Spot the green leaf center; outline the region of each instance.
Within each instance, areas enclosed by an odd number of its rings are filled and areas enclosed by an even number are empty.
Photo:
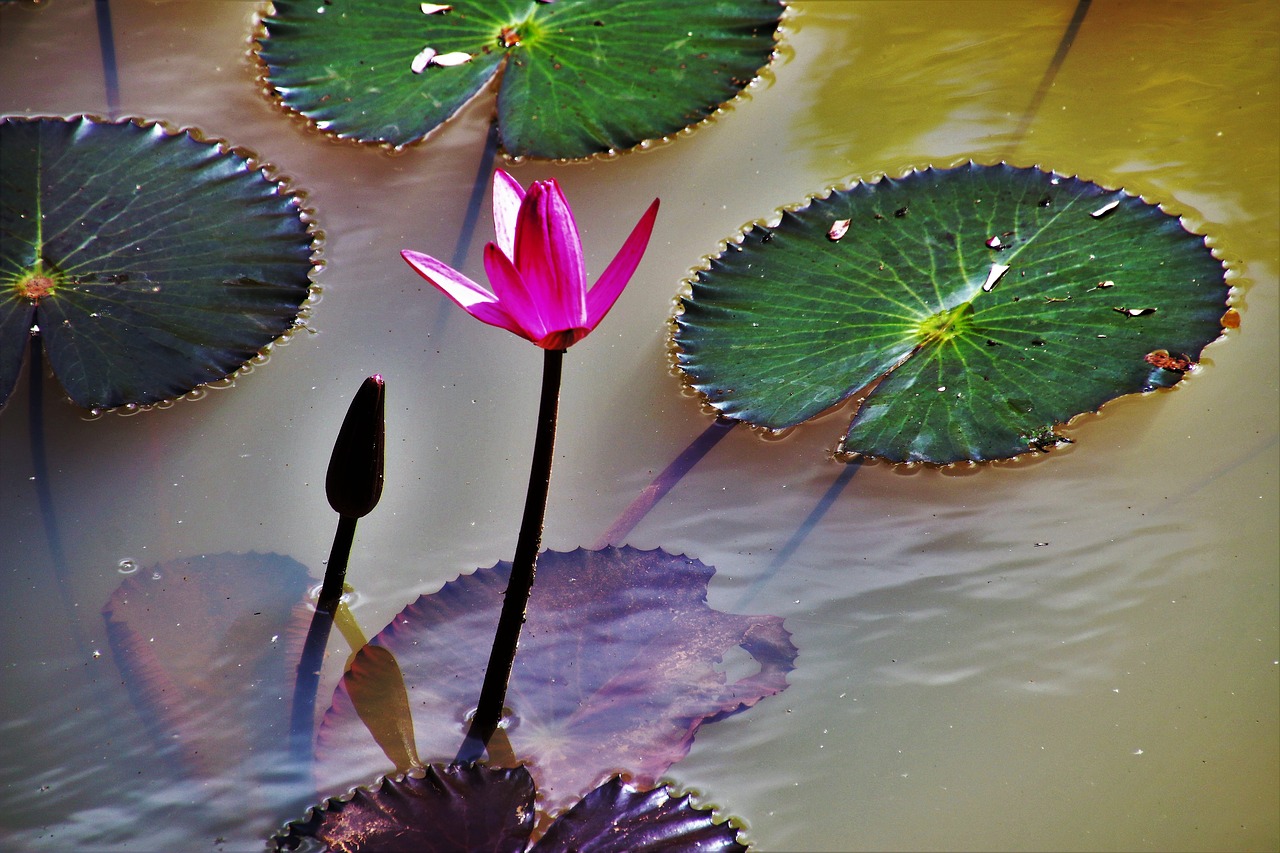
[[[953,308],[933,314],[920,322],[917,334],[923,344],[947,342],[971,329],[974,310],[971,302],[965,302]]]

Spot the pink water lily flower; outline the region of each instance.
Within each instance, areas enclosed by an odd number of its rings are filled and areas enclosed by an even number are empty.
[[[408,250],[400,253],[415,271],[478,320],[508,330],[548,350],[564,350],[590,333],[610,310],[636,270],[649,240],[660,202],[655,199],[593,287],[587,290],[582,247],[573,214],[556,180],[534,181],[526,191],[506,171],[495,171],[492,200],[497,241],[486,244],[483,258],[492,293],[451,267],[430,256]]]

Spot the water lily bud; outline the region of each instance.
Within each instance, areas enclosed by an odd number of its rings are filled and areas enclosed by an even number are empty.
[[[376,506],[382,494],[385,447],[385,417],[384,380],[376,373],[364,381],[351,403],[335,443],[326,477],[326,492],[331,507],[342,516],[356,518],[365,516]]]

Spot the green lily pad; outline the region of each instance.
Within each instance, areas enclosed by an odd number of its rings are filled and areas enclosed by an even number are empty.
[[[1200,236],[1187,231],[1179,219],[1137,197],[1038,169],[969,164],[955,169],[925,171],[834,191],[782,216],[776,227],[752,226],[696,275],[676,321],[677,362],[693,386],[724,416],[777,431],[804,422],[861,391],[867,393],[837,451],[900,462],[950,463],[1006,458],[1061,443],[1056,427],[1121,395],[1172,385],[1194,366],[1204,346],[1220,336],[1229,290],[1222,265]]]
[[[701,122],[738,94],[771,59],[784,4],[778,0],[669,0],[659,3],[621,3],[614,0],[459,0],[444,7],[403,0],[276,0],[258,42],[258,55],[266,67],[265,79],[286,107],[340,138],[402,146],[420,139],[449,118],[501,73],[497,118],[502,146],[510,155],[546,158],[578,158],[633,147]]]
[[[240,152],[188,132],[173,132],[159,125],[130,122],[111,123],[82,118],[0,119],[0,405],[14,389],[30,328],[37,325],[51,366],[74,403],[87,408],[109,408],[169,400],[234,372],[293,327],[310,291],[314,240],[297,198]]]

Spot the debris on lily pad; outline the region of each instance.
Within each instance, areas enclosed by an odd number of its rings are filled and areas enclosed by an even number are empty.
[[[0,120],[0,346],[0,406],[13,391],[32,329],[36,329],[53,371],[74,403],[91,410],[144,405],[170,400],[237,372],[301,324],[312,286],[317,235],[298,195],[241,151],[197,134],[139,121],[9,117]]]
[[[276,0],[262,21],[256,47],[268,88],[283,105],[323,131],[343,139],[401,147],[425,137],[485,89],[496,89],[498,133],[508,155],[567,160],[632,148],[699,124],[741,93],[772,60],[785,5],[779,0],[666,0],[662,2],[620,3],[615,0],[462,0],[449,4],[419,4],[400,0]]]
[[[1137,196],[1040,169],[970,164],[952,169],[930,169],[828,192],[784,213],[777,225],[751,225],[691,279],[675,319],[676,362],[688,381],[720,415],[773,431],[795,426],[856,396],[860,398],[838,454],[937,464],[1003,459],[1063,443],[1058,427],[1114,398],[1176,384],[1200,358],[1201,351],[1235,323],[1223,261],[1178,218]],[[1154,353],[1175,354],[1153,362]]]
[[[566,806],[613,773],[627,771],[638,785],[649,786],[688,750],[701,724],[728,716],[784,689],[797,652],[779,617],[732,615],[706,605],[707,584],[715,570],[689,557],[627,548],[542,553],[507,694],[508,718],[501,724],[515,757],[506,761],[528,765],[548,811]],[[479,693],[490,649],[479,637],[492,637],[511,566],[504,562],[456,579],[407,607],[354,658],[316,737],[317,778],[320,790],[332,790],[388,772],[414,750],[398,749],[387,755],[378,744],[401,742],[400,730],[411,729],[424,760],[451,760],[461,744]],[[399,725],[370,707],[367,689],[354,697],[350,686],[366,678],[365,670],[388,670],[373,648],[393,654],[405,679],[412,722]],[[718,664],[735,647],[753,658],[759,670],[730,682]],[[383,720],[389,731],[370,733],[368,720]]]

